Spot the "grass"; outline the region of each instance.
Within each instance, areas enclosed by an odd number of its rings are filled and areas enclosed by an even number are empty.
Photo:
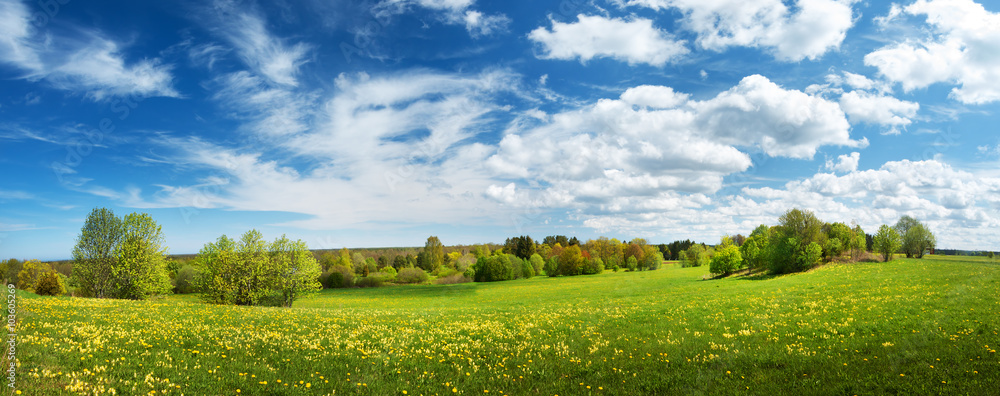
[[[20,296],[18,389],[31,389],[30,394],[107,393],[113,388],[120,394],[336,394],[407,395],[584,394],[985,394],[1000,389],[1000,358],[995,350],[1000,340],[1000,266],[930,257],[895,262],[831,265],[807,273],[763,279],[740,277],[703,281],[707,268],[681,268],[673,264],[656,271],[559,278],[542,278],[485,284],[424,285],[329,290],[296,303],[292,309],[210,306],[188,295],[138,302]]]

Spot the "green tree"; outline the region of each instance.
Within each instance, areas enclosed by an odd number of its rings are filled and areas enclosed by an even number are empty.
[[[852,260],[856,261],[861,258],[861,253],[866,250],[867,246],[866,234],[860,226],[861,225],[856,225],[852,230],[852,234],[847,245],[847,249],[851,250]]]
[[[558,268],[559,267],[558,262],[558,256],[554,256],[547,259],[544,265],[544,270],[545,274],[549,277],[555,277],[559,275]]]
[[[167,249],[163,246],[164,240],[161,228],[147,213],[132,213],[125,216],[121,224],[121,231],[119,242],[114,250],[116,261],[112,268],[112,276],[115,285],[112,297],[131,299],[144,299],[154,295],[165,294],[172,288],[166,266],[166,257]]]
[[[425,244],[424,251],[427,252],[429,261],[427,271],[432,271],[443,265],[444,261],[444,246],[437,236],[429,236]]]
[[[79,291],[82,295],[103,298],[113,297],[116,287],[113,270],[117,262],[116,251],[122,236],[122,221],[111,210],[104,208],[94,208],[85,221],[72,253],[74,262],[73,277],[79,286]]]
[[[319,290],[321,286],[318,281],[321,272],[318,264],[305,243],[300,240],[292,241],[283,236],[270,243],[266,242],[258,230],[249,230],[237,242],[223,235],[216,242],[205,244],[195,261],[203,275],[198,280],[203,299],[209,303],[243,305],[260,305],[272,303],[276,305],[289,306],[302,295]],[[333,266],[347,271],[351,271],[346,267]]]
[[[335,265],[339,265],[347,268],[353,270],[354,269],[353,262],[351,255],[349,251],[345,246],[340,251]]]
[[[545,262],[539,253],[535,253],[528,260],[533,268],[535,274],[537,275],[542,273]]]
[[[0,266],[0,270],[3,270],[0,274],[4,279],[4,282],[10,284],[18,284],[17,276],[22,268],[23,264],[19,259],[12,258],[3,262]]]
[[[580,269],[585,259],[582,255],[582,252],[579,245],[571,245],[566,248],[560,253],[558,262],[559,266],[558,270],[559,274],[566,276],[578,275],[580,273]]]
[[[715,255],[711,258],[710,265],[710,272],[718,274],[728,275],[742,266],[743,262],[742,254],[740,252],[740,248],[733,243],[729,236],[723,238],[721,244],[716,250]]]
[[[924,251],[935,248],[936,238],[924,224],[909,216],[903,216],[896,224],[893,228],[901,237],[901,250],[909,258],[917,257],[922,259]]]
[[[634,257],[636,256],[629,256],[626,260],[626,267],[628,271],[634,271],[637,269],[638,265],[638,260]]]
[[[38,260],[31,259],[24,262],[18,274],[18,279],[17,288],[28,292],[35,293],[35,286],[42,275],[53,270],[51,266],[47,263],[43,263]]]
[[[887,225],[881,225],[878,231],[874,238],[874,250],[883,256],[883,261],[889,261],[894,253],[899,250],[902,245],[901,237],[897,232]]]
[[[682,267],[697,267],[708,264],[710,259],[707,251],[702,244],[692,244],[689,248],[680,254]]]
[[[318,279],[322,273],[319,265],[305,243],[301,240],[291,241],[284,234],[269,245],[270,271],[274,278],[270,288],[280,294],[282,307],[290,307],[295,300],[306,294],[316,292],[323,288]]]
[[[60,296],[66,294],[66,287],[61,275],[56,270],[49,270],[39,276],[34,286],[34,292],[39,295],[52,296]]]

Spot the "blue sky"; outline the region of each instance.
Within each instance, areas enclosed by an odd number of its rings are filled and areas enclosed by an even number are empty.
[[[657,243],[689,238],[713,243],[725,234],[746,233],[795,206],[813,211],[823,220],[860,224],[869,232],[906,214],[926,222],[938,236],[939,247],[1000,250],[1000,138],[996,129],[1000,95],[1000,9],[996,4],[959,0],[906,1],[800,0],[796,1],[612,0],[545,2],[484,2],[472,0],[408,0],[269,2],[35,2],[0,0],[0,257],[67,259],[85,217],[94,206],[151,213],[162,226],[172,253],[192,253],[221,234],[236,235],[255,227],[271,238],[286,234],[317,248],[421,245],[428,235],[437,235],[447,244],[497,242],[514,235],[645,238]]]

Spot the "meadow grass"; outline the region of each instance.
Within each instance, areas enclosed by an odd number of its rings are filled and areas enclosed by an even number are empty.
[[[205,305],[194,296],[174,296],[146,301],[117,301],[20,295],[18,388],[38,395],[76,393],[161,394],[314,394],[429,395],[560,394],[990,394],[1000,389],[1000,314],[1000,265],[928,257],[889,262],[829,265],[806,273],[774,277],[736,277],[702,281],[707,268],[681,268],[672,263],[656,271],[553,278],[539,277],[508,282],[328,290],[298,302],[290,309]]]

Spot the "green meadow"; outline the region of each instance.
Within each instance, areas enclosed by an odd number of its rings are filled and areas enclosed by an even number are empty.
[[[18,360],[17,385],[26,394],[217,394],[288,395],[311,394],[417,395],[812,394],[989,394],[1000,388],[1000,266],[983,259],[928,256],[885,263],[833,264],[800,274],[703,280],[707,267],[683,268],[671,263],[656,271],[605,273],[593,276],[523,279],[509,282],[398,286],[366,289],[330,289],[296,302],[292,309],[206,305],[192,296],[172,296],[144,301],[103,300],[19,294]]]

